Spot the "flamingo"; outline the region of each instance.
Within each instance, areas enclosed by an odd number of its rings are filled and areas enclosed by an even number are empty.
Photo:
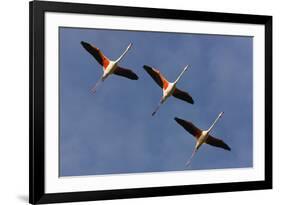
[[[152,114],[152,116],[154,116],[158,110],[161,104],[163,104],[171,95],[177,98],[192,104],[194,104],[194,102],[192,98],[188,93],[181,90],[176,87],[176,85],[188,67],[188,65],[185,67],[178,77],[174,82],[171,82],[167,81],[165,77],[161,74],[159,70],[156,69],[146,65],[143,66],[143,67],[146,71],[162,89],[163,91],[163,96],[162,96],[158,105]]]
[[[213,123],[210,127],[210,128],[206,130],[202,130],[198,128],[193,124],[190,122],[176,117],[174,118],[176,122],[182,126],[186,131],[193,135],[196,139],[196,144],[191,156],[189,160],[187,161],[186,166],[188,166],[191,162],[192,159],[197,151],[201,146],[201,145],[205,143],[210,145],[213,146],[217,147],[230,151],[231,149],[225,142],[212,136],[209,134],[217,122],[222,116],[224,112],[221,112]]]
[[[129,50],[130,49],[132,44],[130,43],[126,49],[123,53],[117,60],[113,61],[114,60],[109,60],[100,50],[100,49],[86,42],[82,41],[81,42],[82,46],[94,57],[103,68],[103,74],[96,84],[95,85],[91,90],[95,93],[97,88],[99,84],[105,80],[109,75],[113,74],[121,76],[128,78],[132,80],[138,80],[138,77],[132,70],[123,68],[118,65],[125,55]]]

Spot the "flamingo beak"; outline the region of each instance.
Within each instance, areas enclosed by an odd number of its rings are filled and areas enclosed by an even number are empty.
[[[189,65],[186,65],[185,69],[184,67],[184,71],[186,71],[188,69]]]
[[[128,51],[131,47],[133,45],[131,44],[133,43],[130,43],[127,48]]]

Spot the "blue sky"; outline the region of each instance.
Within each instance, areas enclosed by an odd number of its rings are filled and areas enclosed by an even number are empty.
[[[253,103],[252,68],[253,42],[251,37],[147,32],[141,32],[69,28],[60,28],[60,170],[60,176],[69,176],[170,171],[253,167],[252,107]],[[111,75],[99,88],[94,95],[90,90],[102,74],[102,68],[96,61],[81,45],[82,40],[93,44],[100,48],[107,57],[114,60],[118,58],[131,41],[133,46],[119,65],[134,70],[140,78],[137,82],[118,76]],[[145,64],[156,67],[165,75],[168,80],[174,81],[186,64],[191,66],[178,83],[178,88],[190,92],[195,102],[194,106],[175,98],[169,98],[153,118],[151,114],[161,97],[162,91],[141,66]],[[195,139],[174,121],[174,116],[191,121],[201,129],[207,129],[221,111],[225,112],[223,116],[212,131],[212,135],[222,139],[232,148],[231,152],[204,144],[193,159],[190,167],[186,168],[184,163],[189,159],[195,144]]]

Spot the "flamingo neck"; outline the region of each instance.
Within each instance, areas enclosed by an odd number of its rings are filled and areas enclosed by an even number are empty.
[[[208,134],[213,128],[218,121],[221,117],[223,113],[224,112],[221,112],[213,123],[207,131]]]
[[[188,64],[183,70],[175,81],[174,83],[176,84],[180,79],[183,75],[186,70],[187,70],[188,66]]]
[[[126,49],[123,53],[116,61],[116,63],[117,63],[122,60],[122,59],[129,50],[132,44],[130,43]]]

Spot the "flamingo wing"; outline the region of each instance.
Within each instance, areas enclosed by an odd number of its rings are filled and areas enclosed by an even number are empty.
[[[198,128],[192,123],[188,121],[175,117],[176,118],[174,118],[177,123],[181,125],[184,129],[195,137],[198,138],[201,136],[202,130]]]
[[[176,88],[173,93],[172,95],[177,98],[192,104],[194,104],[194,100],[192,98],[188,93],[177,88]]]
[[[143,67],[146,71],[154,80],[161,88],[166,89],[168,87],[169,83],[166,79],[160,72],[160,71],[156,69],[146,65],[143,66]]]
[[[231,151],[231,149],[225,142],[221,140],[211,136],[212,135],[209,135],[206,141],[207,144],[217,147],[222,148],[226,150]]]
[[[86,42],[82,41],[81,43],[84,48],[97,60],[100,65],[102,65],[106,70],[106,68],[109,64],[110,61],[109,60],[100,50],[100,49]]]
[[[118,66],[118,67],[115,69],[114,74],[128,78],[134,80],[138,80],[138,77],[132,70],[123,68]]]

